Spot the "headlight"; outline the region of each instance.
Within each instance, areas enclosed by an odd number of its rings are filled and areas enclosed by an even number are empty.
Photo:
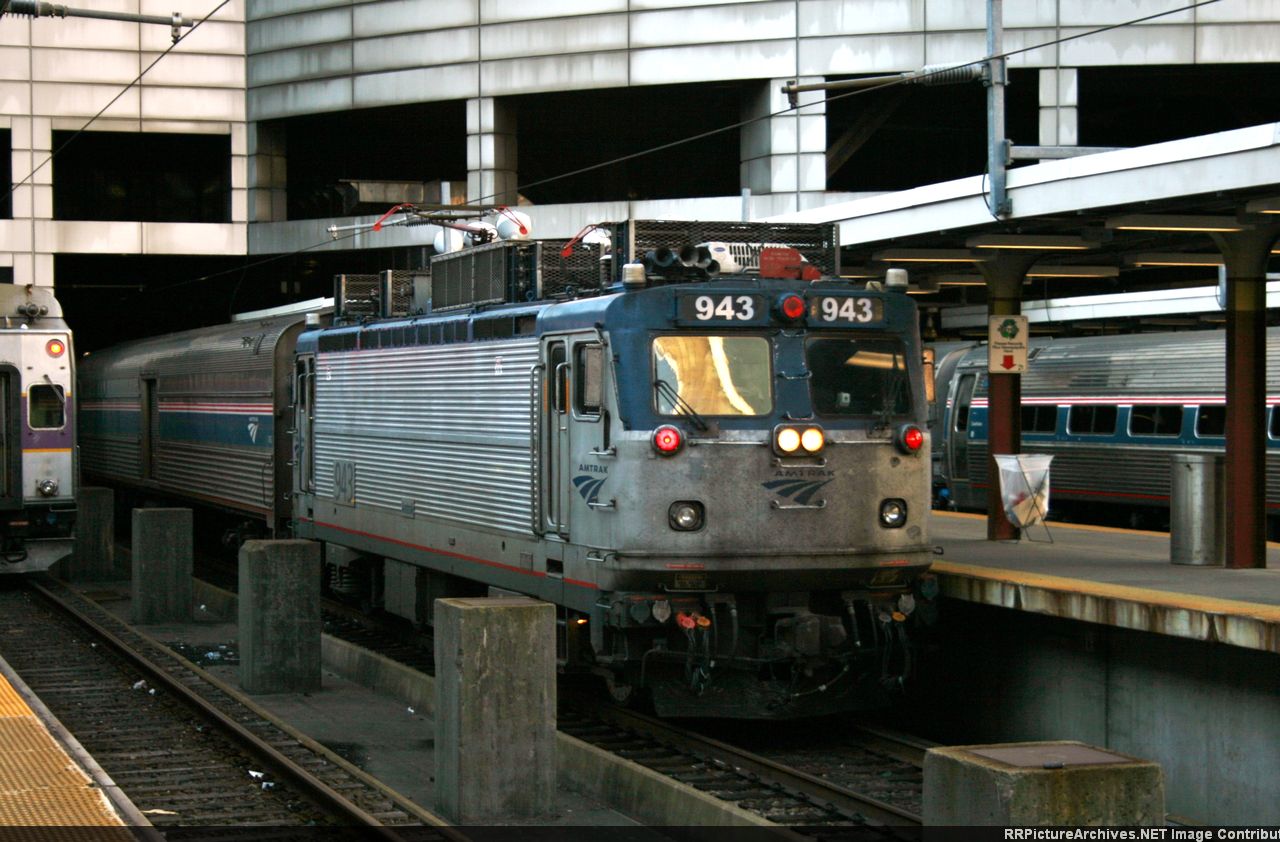
[[[704,510],[701,503],[694,501],[678,501],[670,505],[668,514],[670,528],[679,531],[695,531],[703,527],[704,517]]]
[[[904,525],[907,519],[907,505],[905,501],[897,498],[882,500],[879,515],[881,523],[885,528],[899,528]]]
[[[778,425],[773,432],[773,441],[775,453],[781,456],[797,456],[814,455],[821,451],[825,445],[825,435],[821,427],[816,426],[802,427],[797,427],[786,425]]]
[[[57,481],[53,479],[45,479],[38,482],[36,487],[39,494],[45,497],[52,497],[58,494],[59,486]]]

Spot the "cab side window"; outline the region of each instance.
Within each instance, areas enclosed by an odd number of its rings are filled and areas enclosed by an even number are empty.
[[[599,344],[580,344],[575,349],[574,383],[573,395],[575,412],[581,416],[599,416],[603,403],[603,347]]]

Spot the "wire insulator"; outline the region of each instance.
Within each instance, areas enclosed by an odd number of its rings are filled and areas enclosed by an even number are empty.
[[[954,65],[948,64],[926,65],[914,73],[909,81],[926,86],[931,86],[964,83],[977,80],[982,78],[984,62]]]

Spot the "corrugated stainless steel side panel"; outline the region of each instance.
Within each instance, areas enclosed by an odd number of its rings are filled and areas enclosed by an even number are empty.
[[[273,351],[282,334],[303,319],[299,314],[257,322],[237,323],[204,328],[131,342],[98,351],[82,359],[79,368],[80,389],[89,397],[99,397],[104,384],[113,380],[132,380],[143,372],[201,381],[190,388],[203,394],[211,391],[230,394],[245,392],[270,393],[272,385]],[[179,395],[188,389],[178,385]],[[162,395],[172,393],[162,389]]]
[[[260,449],[184,445],[166,441],[159,447],[155,463],[154,478],[161,488],[205,498],[212,498],[244,508],[261,509],[270,508],[273,497],[273,476],[269,452],[265,453]]]
[[[315,425],[317,493],[322,496],[334,497],[334,462],[354,463],[356,504],[403,511],[409,500],[417,513],[529,533],[531,520],[529,374],[539,355],[537,340],[320,354],[317,359]]]
[[[139,443],[136,438],[125,438],[100,436],[91,437],[84,436],[80,445],[81,466],[83,471],[104,478],[115,478],[137,480],[140,476]]]
[[[1027,373],[1021,377],[1023,400],[1040,397],[1076,397],[1121,398],[1149,396],[1188,397],[1222,396],[1225,390],[1225,332],[1216,330],[1165,334],[1138,334],[1122,336],[1060,339],[1047,342],[1036,352]],[[1280,327],[1267,330],[1267,393],[1280,395]],[[965,364],[985,369],[987,347],[981,346],[968,353]]]
[[[1206,452],[1206,448],[1124,448],[1069,444],[1047,444],[1023,442],[1023,452],[1052,453],[1055,457],[1050,469],[1050,493],[1070,494],[1074,497],[1137,504],[1164,505],[1171,491],[1170,466],[1174,453]],[[969,466],[971,482],[978,486],[987,483],[987,447],[983,444],[969,446]],[[1269,454],[1267,458],[1266,500],[1271,504],[1280,503],[1280,454]]]

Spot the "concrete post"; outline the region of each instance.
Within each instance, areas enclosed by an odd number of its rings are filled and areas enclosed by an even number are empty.
[[[248,124],[246,135],[247,216],[249,222],[262,222],[283,221],[287,219],[287,164],[285,131],[281,127],[260,122]]]
[[[792,194],[791,201],[771,204],[775,213],[804,210],[821,204],[827,183],[826,93],[817,90],[799,93],[799,107],[788,112],[788,97],[779,89],[791,79],[779,79],[765,81],[746,99],[742,113],[744,120],[769,117],[742,127],[740,138],[740,186],[750,190],[753,196],[776,194]],[[800,77],[795,80],[800,84],[821,83],[823,77]]]
[[[514,108],[493,97],[481,97],[467,100],[467,201],[471,203],[517,205],[518,153],[516,115]]]
[[[1074,146],[1078,144],[1078,69],[1053,67],[1039,70],[1039,126],[1038,143],[1043,146]]]
[[[526,598],[449,598],[435,601],[436,722],[435,787],[437,810],[457,823],[530,820],[551,814],[555,808],[556,760],[555,610],[552,604]]]
[[[239,591],[238,610],[241,686],[248,693],[310,692],[319,689],[321,684],[321,635],[322,625],[320,603],[321,556],[319,543],[305,540],[253,540],[243,543],[239,555]]]
[[[75,544],[73,552],[62,564],[62,577],[68,580],[101,581],[119,578],[115,566],[114,541],[114,493],[112,489],[100,487],[81,487],[77,494],[77,515],[74,534]]]
[[[1165,805],[1162,772],[1159,764],[1113,753],[1077,742],[1059,741],[929,749],[924,766],[923,818],[925,826],[1112,826],[1163,826]]]
[[[132,522],[132,592],[131,611],[132,621],[139,624],[190,620],[192,603],[192,510],[183,508],[133,509]]]

